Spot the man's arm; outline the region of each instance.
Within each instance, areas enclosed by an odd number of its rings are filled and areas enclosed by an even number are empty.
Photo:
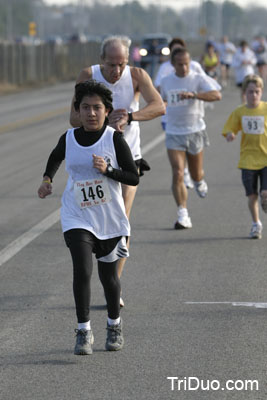
[[[210,90],[212,91],[200,92],[180,92],[179,95],[181,100],[186,99],[194,99],[210,102],[221,100],[221,96],[222,98],[220,91],[214,90]]]
[[[165,106],[159,93],[153,85],[152,81],[146,71],[140,68],[131,67],[131,72],[134,86],[135,90],[135,94],[137,93],[141,93],[144,100],[145,100],[146,104],[142,109],[134,112],[132,112],[132,121],[144,121],[151,120],[161,115],[165,114],[166,110]],[[109,116],[109,124],[118,131],[122,132],[129,121],[128,110],[124,109],[115,109]]]
[[[70,119],[70,124],[74,127],[79,127],[81,126],[81,122],[79,116],[79,115],[75,110],[74,106],[75,96],[73,96],[71,104]],[[83,69],[80,73],[76,81],[76,85],[78,83],[84,82],[92,78],[92,74],[91,67],[90,67]]]
[[[133,119],[139,121],[144,121],[151,120],[159,116],[164,115],[166,111],[165,106],[159,93],[154,86],[150,77],[145,70],[140,68],[136,68],[132,67],[131,70],[133,80],[135,81],[137,85],[136,89],[140,92],[146,104],[143,108],[138,111],[132,113]]]
[[[208,102],[218,101],[221,100],[222,96],[220,92],[221,91],[213,90],[212,91],[204,92],[200,92],[195,94],[195,98],[199,100],[202,100]]]

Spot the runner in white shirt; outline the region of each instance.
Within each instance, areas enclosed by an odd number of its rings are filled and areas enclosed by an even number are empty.
[[[159,68],[155,79],[154,84],[158,91],[160,92],[160,88],[162,79],[175,71],[170,59],[165,62],[161,64]],[[186,48],[186,43],[182,38],[174,37],[169,44],[170,55],[174,49],[179,48]],[[187,188],[190,189],[194,187],[188,168],[187,163],[185,160],[184,177],[184,182]],[[190,70],[195,72],[206,76],[206,74],[199,62],[190,59]],[[161,117],[161,121],[162,127],[165,132],[166,128],[167,116],[166,114]],[[214,85],[214,89],[220,89],[220,85],[218,85],[216,81],[211,78],[210,79]]]
[[[241,99],[242,103],[246,103],[246,97],[242,89],[242,85],[244,78],[248,75],[254,74],[254,68],[257,62],[255,54],[249,47],[246,41],[242,40],[239,47],[234,55],[232,65],[235,71],[235,76],[236,84],[241,90]]]
[[[172,190],[174,198],[178,207],[178,218],[175,224],[175,229],[183,229],[192,227],[191,219],[188,214],[187,205],[187,199],[188,195],[186,187],[184,183],[184,168],[186,157],[187,159],[190,173],[194,182],[195,188],[200,197],[204,198],[207,194],[208,188],[207,184],[204,179],[203,162],[203,151],[204,145],[208,145],[207,141],[206,126],[204,119],[204,112],[203,101],[213,102],[221,99],[221,94],[211,83],[209,77],[190,71],[190,55],[187,49],[181,48],[177,48],[172,52],[171,61],[175,69],[175,73],[169,75],[161,80],[161,95],[167,106],[166,145],[169,159],[172,169]]]
[[[221,41],[218,45],[217,43],[217,48],[219,53],[220,59],[221,82],[221,83],[223,87],[227,86],[229,79],[230,68],[231,68],[233,57],[236,51],[236,47],[233,43],[229,41],[228,36],[224,35],[221,40]]]

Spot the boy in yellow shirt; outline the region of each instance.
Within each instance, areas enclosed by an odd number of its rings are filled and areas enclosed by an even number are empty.
[[[260,196],[262,209],[266,214],[267,210],[267,102],[261,101],[264,86],[263,81],[258,75],[248,75],[244,80],[242,86],[243,91],[246,97],[246,104],[240,106],[232,112],[224,126],[222,134],[229,143],[234,140],[238,132],[242,132],[240,148],[240,159],[238,165],[242,173],[242,180],[248,199],[248,205],[253,221],[250,233],[250,237],[254,239],[260,239],[262,236],[262,224],[259,218],[258,189],[258,180],[260,183]]]

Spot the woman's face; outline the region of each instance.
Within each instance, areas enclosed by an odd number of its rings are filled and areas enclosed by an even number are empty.
[[[91,96],[84,96],[80,104],[79,111],[80,117],[82,124],[83,128],[87,131],[95,131],[100,130],[103,126],[106,118],[109,112],[106,108],[100,96],[94,94]]]

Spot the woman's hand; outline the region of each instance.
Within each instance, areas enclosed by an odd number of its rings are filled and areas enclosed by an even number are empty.
[[[93,167],[100,171],[103,175],[106,172],[107,168],[107,164],[104,159],[103,157],[93,154]]]
[[[38,190],[38,194],[39,198],[45,198],[47,196],[52,194],[52,185],[50,179],[51,178],[48,178],[44,177],[44,179],[41,184]]]

